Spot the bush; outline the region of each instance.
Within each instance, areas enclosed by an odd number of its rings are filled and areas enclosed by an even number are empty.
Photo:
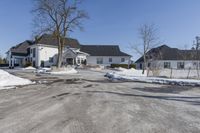
[[[111,64],[111,68],[119,68],[119,67],[128,69],[128,64]],[[129,68],[136,68],[135,64],[131,64],[130,63]]]
[[[25,63],[24,67],[27,67],[32,66],[32,63],[28,61],[28,62]]]

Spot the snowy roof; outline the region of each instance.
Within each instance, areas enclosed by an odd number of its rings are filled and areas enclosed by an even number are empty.
[[[151,49],[147,54],[147,56],[146,56],[148,60],[200,60],[200,51],[198,52],[195,50],[181,50],[177,48],[172,48],[166,45],[161,45],[163,46],[160,46],[156,48]],[[143,62],[143,56],[139,58],[136,62],[136,63]]]
[[[117,45],[81,45],[80,50],[81,51],[87,53],[92,56],[131,56],[121,51],[120,50],[119,46]]]

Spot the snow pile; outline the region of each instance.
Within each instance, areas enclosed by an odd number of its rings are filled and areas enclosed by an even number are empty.
[[[37,69],[31,66],[28,67],[24,68],[24,70],[35,70]]]
[[[51,68],[40,68],[34,71],[36,73],[46,73],[51,71]]]
[[[21,78],[19,77],[15,77],[17,76],[12,75],[5,71],[0,69],[0,88],[11,86],[23,85],[32,84],[32,82],[30,80]]]
[[[140,70],[137,70],[133,68],[129,69],[122,68],[120,67],[121,68],[117,68],[115,69],[119,71],[115,72],[112,72],[119,75],[129,76],[133,76],[146,77],[147,76],[147,72],[145,71],[143,75],[142,72],[144,71]]]
[[[120,68],[119,70],[121,69],[121,71],[115,72],[111,72],[106,74],[105,77],[108,77],[109,79],[116,80],[133,81],[142,82],[152,83],[165,84],[173,85],[190,86],[200,86],[200,80],[184,79],[174,79],[162,78],[152,77],[148,77],[147,78],[146,73],[143,75],[140,73],[142,72],[141,70],[137,70],[133,69],[132,70],[122,69]]]
[[[61,75],[70,74],[74,74],[79,73],[73,68],[66,68],[65,70],[59,71],[55,71],[49,72],[50,74],[57,75]]]

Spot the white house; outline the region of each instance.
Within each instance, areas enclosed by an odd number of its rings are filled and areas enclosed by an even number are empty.
[[[156,48],[151,49],[147,54],[146,59],[147,57],[147,64],[150,69],[156,69],[154,68],[161,69],[198,69],[196,68],[200,69],[200,51],[192,50],[182,50],[175,48],[170,48],[170,47],[166,45],[163,45]],[[141,57],[135,62],[136,64],[136,68],[138,69],[142,69],[144,64],[144,62],[143,57]]]
[[[123,52],[121,52],[118,45],[80,45],[78,41],[76,39],[66,38],[65,43],[66,41],[65,47],[63,53],[63,60],[62,64],[65,65],[78,65],[82,64],[91,65],[98,65],[109,66],[112,64],[119,64],[125,62],[130,62],[130,60],[131,56]],[[49,67],[53,65],[56,65],[57,61],[58,48],[56,38],[53,36],[48,34],[44,34],[33,42],[29,41],[30,43],[25,42],[11,48],[7,53],[7,58],[10,67],[14,67],[14,65],[24,66],[28,61],[29,62],[35,67]],[[15,56],[21,54],[16,52],[21,50],[24,53],[20,56],[21,57]]]

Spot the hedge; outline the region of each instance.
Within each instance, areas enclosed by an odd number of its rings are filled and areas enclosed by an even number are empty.
[[[120,67],[129,69],[128,68],[128,64],[111,64],[111,68],[119,68]],[[135,64],[131,64],[130,63],[129,68],[136,68]]]

